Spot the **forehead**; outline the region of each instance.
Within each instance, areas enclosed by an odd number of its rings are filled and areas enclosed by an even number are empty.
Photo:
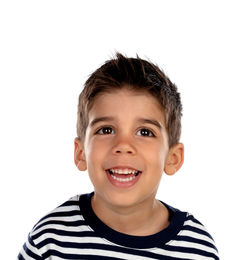
[[[165,122],[165,115],[164,110],[158,100],[153,96],[149,93],[145,91],[140,91],[130,90],[126,88],[120,90],[116,90],[112,92],[107,92],[101,93],[95,97],[94,101],[89,111],[89,119],[94,117],[107,116],[112,116],[113,118],[127,119],[131,119],[141,117],[154,119],[160,121],[163,125]]]

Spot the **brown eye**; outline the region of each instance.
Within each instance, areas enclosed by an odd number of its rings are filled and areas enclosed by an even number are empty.
[[[104,127],[100,129],[95,133],[102,135],[111,134],[112,134],[113,129],[110,127]]]
[[[137,132],[141,133],[138,135],[143,136],[154,137],[155,136],[152,132],[151,130],[144,128],[142,129],[141,129]]]

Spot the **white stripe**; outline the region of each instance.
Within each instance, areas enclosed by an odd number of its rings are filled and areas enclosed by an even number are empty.
[[[187,226],[188,225],[199,229],[207,232],[206,228],[202,225],[192,221],[193,220],[188,220],[184,222],[184,226]]]
[[[59,260],[64,259],[65,260],[65,258],[62,258],[57,256],[53,256],[53,260]],[[44,260],[51,260],[52,259],[49,255],[49,257]]]
[[[42,224],[43,224],[49,221],[60,221],[69,222],[80,221],[78,220],[82,221],[83,219],[84,218],[80,215],[75,215],[73,216],[69,216],[65,217],[67,216],[51,217],[47,218],[42,221],[38,223],[37,224],[33,229],[34,230],[39,226]],[[36,232],[35,230],[34,232]]]
[[[96,249],[82,249],[66,248],[66,249],[56,245],[52,244],[50,245],[50,249],[55,250],[62,253],[69,254],[76,254],[81,256],[87,255],[102,256],[111,257],[115,257],[123,259],[132,260],[138,259],[139,260],[155,260],[155,258],[151,258],[137,255],[124,253],[120,252],[106,250]]]
[[[61,206],[55,209],[46,215],[52,214],[50,213],[65,212],[73,211],[77,210],[80,211],[80,210],[79,206],[75,205],[70,205],[72,206]]]
[[[70,198],[68,201],[79,201],[80,195],[78,195],[80,194],[76,195]]]
[[[46,233],[46,235],[44,235],[34,240],[35,244],[38,244],[47,238],[51,238],[61,242],[66,242],[79,243],[93,243],[111,245],[116,245],[111,243],[110,242],[98,237],[81,237],[63,236],[51,233]]]
[[[199,249],[204,251],[205,252],[209,252],[214,254],[217,255],[217,251],[213,248],[200,244],[184,241],[180,241],[172,240],[170,244],[168,245],[173,246],[181,247],[192,248]]]
[[[209,242],[209,243],[214,244],[214,241],[209,237],[205,235],[200,234],[192,231],[186,230],[181,231],[178,235],[181,236],[179,235],[184,236],[189,236],[189,237],[198,239]]]

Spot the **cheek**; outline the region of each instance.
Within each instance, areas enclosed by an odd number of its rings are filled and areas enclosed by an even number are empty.
[[[144,146],[146,147],[141,147],[141,151],[147,154],[147,158],[148,156],[150,159],[150,155],[155,160],[161,162],[159,161],[163,162],[162,161],[165,157],[168,151],[166,146],[159,142],[149,145]]]
[[[156,149],[149,151],[148,150],[149,155],[148,158],[150,159],[149,162],[154,169],[157,170],[158,173],[161,174],[163,173],[167,156],[168,149],[167,151],[166,148],[158,146]]]
[[[95,188],[99,188],[100,185],[105,181],[105,177],[103,169],[103,164],[105,156],[105,153],[99,143],[97,148],[96,144],[93,142],[88,144],[88,151],[86,159],[87,160],[88,174],[91,181]]]
[[[91,167],[96,167],[98,164],[100,167],[100,164],[105,156],[107,147],[103,144],[99,142],[92,141],[87,144],[87,147],[86,152],[87,150],[86,156],[87,164]]]

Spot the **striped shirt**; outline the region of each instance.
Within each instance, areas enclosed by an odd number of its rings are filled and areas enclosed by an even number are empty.
[[[91,206],[91,198],[94,193],[74,196],[41,219],[34,227],[29,234],[27,242],[24,245],[18,256],[18,260],[29,260],[34,259],[38,260],[81,259],[103,259],[112,260],[116,259],[147,260],[164,259],[175,260],[179,259],[186,260],[210,260],[219,259],[217,250],[213,240],[202,224],[187,212],[183,212],[168,205],[162,202],[168,209],[170,213],[170,223],[168,227],[156,234],[145,236],[133,236],[118,232],[105,225],[95,214]]]

